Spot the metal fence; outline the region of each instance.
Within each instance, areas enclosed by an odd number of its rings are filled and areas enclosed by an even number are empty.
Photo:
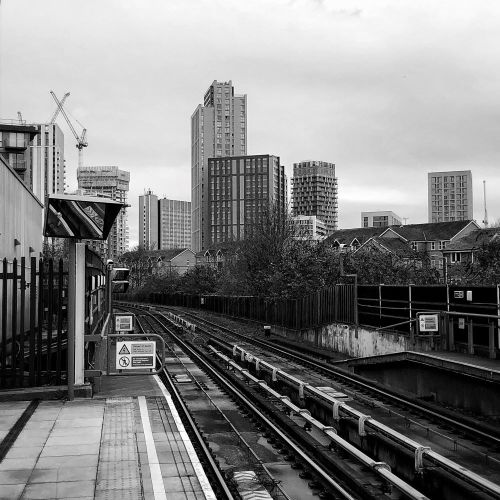
[[[67,314],[68,272],[62,260],[23,258],[10,261],[3,259],[0,264],[0,388],[13,388],[46,385],[60,385],[66,383],[67,373]],[[105,303],[105,279],[104,267],[98,256],[86,249],[85,334],[92,334],[100,330],[106,316]],[[86,365],[92,365],[93,352],[92,347],[86,350]]]
[[[358,300],[359,324],[382,329],[388,329],[405,334],[416,333],[415,329],[417,313],[428,312],[452,313],[445,325],[447,332],[453,331],[455,349],[471,352],[470,340],[472,332],[476,350],[499,349],[499,322],[491,318],[500,315],[500,286],[469,286],[431,285],[423,286],[363,285],[358,287]],[[493,328],[494,346],[492,342],[492,330]]]
[[[313,294],[297,299],[268,299],[259,297],[247,296],[194,295],[154,293],[150,296],[151,302],[160,304],[203,309],[232,316],[244,318],[297,330],[314,327],[334,322],[351,323],[355,322],[355,307],[353,307],[355,295],[355,286],[348,284],[342,284],[323,289]]]

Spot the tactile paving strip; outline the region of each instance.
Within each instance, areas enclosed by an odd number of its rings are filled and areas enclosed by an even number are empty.
[[[135,434],[134,411],[135,405],[132,398],[114,398],[106,401],[96,486],[95,498],[101,500],[118,500],[143,499],[136,439]]]

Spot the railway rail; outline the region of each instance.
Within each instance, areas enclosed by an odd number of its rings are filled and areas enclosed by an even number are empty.
[[[240,370],[240,376],[263,389],[261,380],[250,373],[247,367],[251,366],[257,375],[266,373],[273,380],[280,379],[294,385],[301,395],[326,402],[337,416],[357,421],[359,429],[364,433],[368,430],[390,439],[414,454],[416,468],[427,466],[439,467],[493,498],[500,498],[499,486],[490,481],[383,424],[347,404],[332,397],[315,387],[296,378],[261,358],[247,347],[250,343],[248,338],[227,328],[183,311],[183,322],[188,318],[195,327],[198,335],[217,335],[218,339],[212,339],[212,352],[228,365],[234,363],[233,358],[238,357],[244,366],[234,365],[232,369]],[[281,356],[293,357],[294,361],[306,365],[323,374],[327,373],[331,377],[356,386],[365,392],[376,393],[378,398],[387,401],[395,402],[400,406],[411,407],[412,411],[420,413],[429,409],[415,408],[416,404],[379,388],[374,388],[357,376],[353,376],[310,357],[306,359],[298,359],[297,355],[271,345],[262,338],[252,340],[252,344]],[[337,435],[334,429],[317,421],[281,394],[272,394],[273,398],[281,402],[281,406],[297,414],[335,441],[333,434]],[[397,486],[398,481],[403,481],[394,474],[393,481],[388,481],[406,497],[417,498],[425,498],[416,488],[409,495],[401,485]],[[384,475],[387,468],[367,456],[372,469],[382,470]],[[464,423],[457,422],[457,427],[470,433],[478,429],[464,429]],[[496,437],[479,431],[482,440]],[[440,418],[439,413],[431,411],[427,418]],[[156,308],[150,312],[156,315],[163,314]],[[445,419],[447,425],[455,424],[452,419]],[[346,451],[353,444],[347,443],[342,449]],[[221,339],[221,332],[225,335],[226,339]],[[144,311],[144,307],[135,310]],[[185,343],[183,349],[189,348]],[[177,337],[176,342],[182,341]],[[162,316],[167,323],[167,318]]]
[[[380,498],[393,499],[406,498],[423,499],[427,497],[392,473],[388,467],[371,459],[358,451],[353,453],[353,459],[342,457],[333,458],[338,452],[316,443],[309,445],[309,452],[303,451],[308,446],[303,442],[297,443],[297,431],[311,440],[309,434],[298,426],[293,420],[288,417],[279,419],[279,425],[269,415],[269,404],[264,404],[265,412],[259,406],[259,401],[249,396],[248,386],[240,380],[238,385],[238,379],[230,381],[226,374],[221,374],[219,369],[213,368],[207,360],[207,356],[188,345],[171,331],[167,324],[167,318],[160,319],[154,315],[159,326],[163,329],[169,331],[169,336],[173,337],[175,342],[182,347],[182,351],[195,359],[211,377],[242,404],[244,404],[252,415],[252,419],[256,419],[266,430],[265,435],[271,436],[272,441],[278,439],[282,447],[286,447],[289,456],[296,457],[300,464],[307,467],[307,471],[303,472],[305,478],[311,474],[314,479],[310,482],[317,488],[320,484],[324,488],[321,494],[321,498],[344,498],[348,499],[369,498]],[[357,467],[361,469],[362,481],[345,474],[346,465],[355,458],[358,463]],[[332,470],[335,466],[335,460],[339,464],[343,462],[344,476],[341,481],[332,476]],[[290,430],[295,426],[295,432],[290,438]],[[139,315],[139,321],[144,317],[144,313]],[[364,463],[360,461],[360,456],[364,458]],[[394,493],[392,489],[388,485],[394,486]],[[283,420],[289,421],[287,426]]]

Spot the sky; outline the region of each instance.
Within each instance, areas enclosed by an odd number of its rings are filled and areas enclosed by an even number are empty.
[[[273,154],[279,156],[290,179],[294,162],[310,159],[334,162],[338,179],[340,228],[360,227],[360,211],[393,210],[410,224],[427,222],[427,172],[447,170],[471,170],[474,184],[474,218],[480,223],[484,217],[483,184],[486,180],[488,220],[500,220],[500,2],[484,0],[384,0],[0,0],[0,119],[16,118],[19,110],[26,122],[47,122],[57,107],[49,93],[51,89],[60,97],[70,91],[66,106],[79,133],[85,125],[89,145],[84,150],[84,165],[115,165],[130,172],[129,219],[131,246],[138,243],[138,197],[148,188],[161,197],[190,201],[190,117],[213,80],[232,81],[237,94],[248,94],[248,154]],[[69,128],[60,115],[57,121],[64,133],[68,189],[76,189],[77,148]]]

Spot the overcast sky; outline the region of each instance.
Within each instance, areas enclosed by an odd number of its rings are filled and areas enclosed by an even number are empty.
[[[49,93],[52,88],[59,97],[70,91],[66,109],[88,129],[88,146],[84,151],[84,165],[116,165],[131,173],[129,222],[132,245],[138,242],[138,197],[147,187],[160,196],[190,201],[190,116],[213,80],[232,80],[236,93],[248,95],[248,154],[277,154],[291,177],[293,162],[312,158],[335,163],[339,187],[339,226],[359,227],[361,210],[393,210],[411,223],[427,222],[427,171],[472,169],[474,188],[474,215],[477,221],[483,220],[483,180],[486,180],[489,221],[500,217],[500,1],[415,0],[287,0],[2,0],[0,11],[0,118],[16,118],[19,110],[27,122],[48,122],[56,106]],[[58,122],[65,133],[68,187],[76,189],[77,149],[70,131],[60,116]]]

